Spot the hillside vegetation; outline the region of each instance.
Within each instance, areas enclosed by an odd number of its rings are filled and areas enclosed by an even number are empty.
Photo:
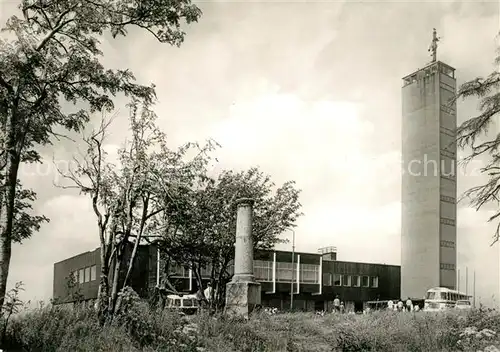
[[[420,312],[416,313],[376,312],[366,315],[328,314],[323,317],[310,313],[287,313],[272,315],[261,313],[255,315],[248,321],[229,319],[223,316],[202,315],[185,317],[170,312],[154,310],[145,303],[137,300],[128,302],[112,323],[100,327],[96,313],[91,309],[64,309],[56,307],[42,307],[11,318],[8,322],[3,347],[9,351],[58,351],[62,352],[71,351],[124,351],[128,352],[143,351],[173,351],[178,352],[199,351],[235,352],[266,351],[382,351],[387,352],[416,351],[496,351],[493,346],[500,346],[500,339],[496,336],[500,328],[500,314],[493,310],[479,309],[468,312],[454,312],[439,314]]]

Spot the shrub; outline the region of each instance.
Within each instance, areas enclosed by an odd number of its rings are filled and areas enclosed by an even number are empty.
[[[55,307],[41,307],[10,319],[7,327],[5,348],[39,352],[92,351],[200,352],[205,351],[230,352],[237,351],[248,352],[281,351],[285,352],[368,351],[398,352],[405,351],[415,352],[440,351],[444,352],[467,351],[488,351],[494,346],[499,346],[500,316],[496,311],[481,309],[463,313],[432,314],[423,312],[415,313],[376,312],[366,315],[350,315],[328,314],[323,317],[313,314],[304,313],[268,315],[264,313],[255,315],[248,321],[219,316],[202,315],[189,317],[150,308],[131,291],[125,290],[121,296],[120,308],[112,323],[101,327],[94,310],[81,308],[72,310]]]

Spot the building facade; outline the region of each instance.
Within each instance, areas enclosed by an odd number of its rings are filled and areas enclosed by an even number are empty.
[[[256,251],[254,257],[254,274],[257,281],[261,283],[262,305],[268,307],[275,307],[282,310],[290,308],[292,287],[294,293],[293,308],[299,310],[330,310],[336,295],[345,302],[346,309],[361,310],[365,301],[398,299],[400,291],[400,266],[337,261],[335,249],[330,247],[328,252],[324,250],[320,253],[303,253],[295,252],[292,265],[292,253],[284,251]],[[75,300],[71,290],[79,290],[86,302],[97,298],[99,271],[99,257],[100,249],[94,251],[82,254],[54,264],[54,299],[62,303],[70,303]],[[162,259],[154,245],[140,246],[139,257],[132,276],[131,285],[141,297],[146,298],[155,286],[159,284],[159,275]],[[188,268],[172,265],[169,274],[170,280],[180,292],[195,293],[198,289],[194,276]],[[201,273],[204,280],[209,281],[211,267],[206,267]],[[70,275],[76,278],[77,288],[68,287],[67,282]],[[228,270],[232,274],[232,265]],[[125,271],[120,275],[124,277]]]
[[[401,297],[422,298],[430,287],[446,287],[452,289],[456,289],[456,260],[457,256],[456,229],[457,214],[456,209],[457,180],[456,171],[456,104],[453,100],[456,90],[455,70],[441,61],[437,61],[403,78],[402,99],[402,162],[403,168],[402,185],[401,254]]]
[[[101,268],[100,261],[100,247],[93,251],[82,253],[54,264],[53,293],[53,300],[59,304],[72,303],[78,298],[86,302],[91,302],[97,298]],[[154,288],[157,283],[157,250],[152,246],[139,246],[136,258],[136,263],[130,277],[130,286],[142,297],[147,297],[149,294],[149,289]],[[118,286],[122,287],[126,275],[127,267],[122,267],[120,271],[118,282]],[[129,258],[132,252],[133,246],[131,243],[126,249],[124,254],[126,258]],[[110,268],[111,281],[113,278],[114,268]]]

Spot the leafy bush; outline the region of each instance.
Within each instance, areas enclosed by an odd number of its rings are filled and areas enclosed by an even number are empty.
[[[88,351],[141,351],[152,352],[165,351],[188,352],[216,351],[225,352],[250,352],[281,351],[285,352],[370,351],[397,352],[406,351],[415,352],[440,351],[444,352],[467,351],[495,351],[492,346],[500,346],[500,314],[492,310],[479,309],[468,312],[455,312],[436,314],[422,312],[416,313],[375,312],[367,315],[351,315],[329,314],[322,316],[305,313],[268,315],[264,313],[255,315],[248,321],[219,316],[202,315],[187,317],[150,308],[131,291],[125,290],[120,297],[120,308],[112,323],[101,327],[93,309],[65,309],[57,307],[42,307],[11,318],[8,323],[4,348],[39,352]]]

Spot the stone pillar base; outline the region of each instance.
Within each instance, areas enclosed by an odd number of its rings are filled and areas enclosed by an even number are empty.
[[[260,283],[253,281],[231,281],[226,286],[226,302],[225,313],[230,316],[237,317],[241,317],[248,319],[250,314],[257,306],[261,304],[261,287]]]

